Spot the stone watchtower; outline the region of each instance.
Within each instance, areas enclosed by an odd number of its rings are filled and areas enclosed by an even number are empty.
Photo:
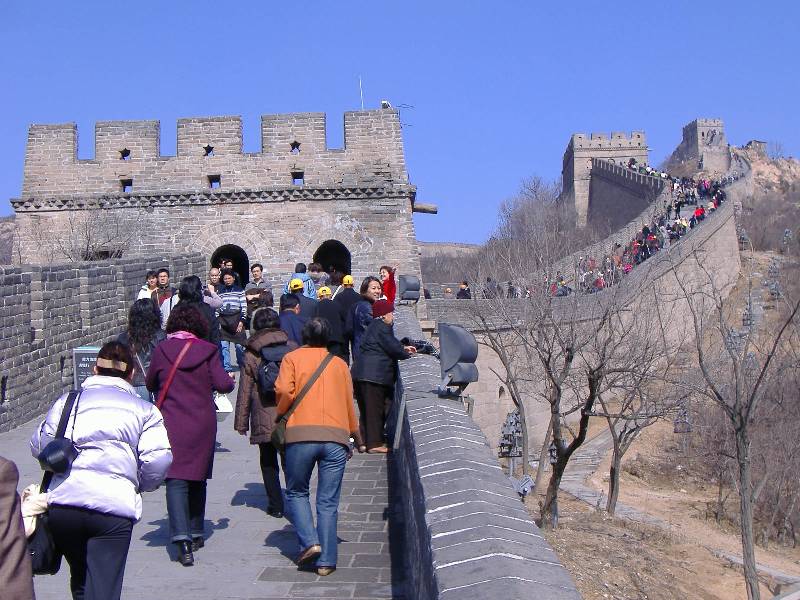
[[[681,143],[673,154],[672,161],[696,163],[696,167],[705,171],[722,173],[728,170],[730,163],[730,152],[724,129],[724,125],[722,119],[704,119],[700,118],[693,121],[683,127]],[[690,166],[695,167],[695,163]]]
[[[42,263],[117,257],[172,255],[200,251],[213,263],[222,256],[231,258],[246,282],[250,263],[259,261],[274,282],[283,281],[297,262],[315,262],[358,276],[376,272],[381,264],[397,265],[402,273],[420,274],[418,251],[411,212],[435,212],[435,207],[416,205],[416,188],[409,184],[398,113],[392,108],[344,113],[344,148],[326,147],[326,119],[323,113],[268,115],[261,118],[261,151],[253,153],[242,152],[242,119],[236,116],[180,119],[177,126],[177,156],[161,156],[159,121],[117,121],[96,123],[94,159],[77,159],[77,125],[32,125],[29,130],[21,198],[12,200],[18,228],[15,262]]]
[[[645,133],[641,131],[633,131],[629,137],[625,133],[613,132],[610,137],[603,133],[593,133],[589,136],[582,133],[573,134],[564,154],[562,172],[562,200],[575,208],[577,223],[581,226],[586,225],[589,209],[589,193],[592,164],[592,159],[606,159],[625,166],[633,158],[639,163],[648,163],[648,151]]]

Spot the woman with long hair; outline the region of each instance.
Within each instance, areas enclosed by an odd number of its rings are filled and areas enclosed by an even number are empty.
[[[213,396],[214,391],[226,393],[234,389],[234,381],[224,370],[219,359],[217,346],[207,341],[208,322],[195,303],[181,301],[172,310],[166,327],[167,339],[156,347],[146,379],[147,386],[158,398],[157,405],[162,412],[173,452],[173,463],[167,475],[166,492],[171,541],[178,546],[178,561],[185,566],[191,566],[194,562],[193,552],[203,547],[207,479],[211,479],[217,426]]]
[[[134,374],[134,359],[127,345],[115,341],[107,343],[100,349],[93,375],[85,380],[69,414],[65,434],[76,447],[77,455],[67,472],[53,475],[48,492],[48,508],[49,522],[56,547],[62,552],[70,567],[72,596],[77,600],[116,600],[120,598],[126,561],[134,522],[142,517],[141,491],[154,491],[162,482],[172,461],[168,436],[159,409],[138,396],[131,384]],[[68,397],[66,393],[57,400],[31,438],[31,452],[36,457],[55,436]]]
[[[167,337],[161,326],[161,317],[152,300],[148,298],[138,300],[131,306],[128,316],[127,330],[118,336],[117,341],[127,346],[132,354],[134,375],[132,384],[138,395],[149,402],[154,401],[145,384],[145,379],[153,351],[158,344]]]
[[[267,514],[277,518],[283,518],[284,505],[279,476],[280,472],[277,451],[270,441],[275,422],[276,408],[275,380],[284,356],[298,347],[281,328],[278,314],[272,308],[262,307],[255,310],[252,320],[253,332],[247,344],[236,403],[234,429],[242,435],[250,434],[250,443],[259,447],[260,465],[267,498]]]
[[[205,299],[204,287],[199,277],[192,275],[184,278],[181,282],[179,290],[180,301],[196,306],[207,320],[209,326],[207,335],[204,339],[218,346],[221,339],[221,334],[219,321],[212,306]]]

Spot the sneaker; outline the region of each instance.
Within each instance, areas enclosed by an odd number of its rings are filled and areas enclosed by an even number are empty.
[[[317,567],[316,571],[319,576],[327,576],[333,573],[336,569],[336,567],[327,567],[323,566],[321,567]]]

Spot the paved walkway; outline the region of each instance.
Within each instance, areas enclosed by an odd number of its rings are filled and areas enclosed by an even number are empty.
[[[298,571],[291,559],[299,550],[293,528],[285,519],[277,520],[266,515],[266,498],[260,474],[257,449],[232,430],[232,417],[220,425],[213,479],[209,481],[206,520],[207,541],[205,548],[195,553],[195,567],[183,567],[174,561],[168,534],[164,488],[144,495],[143,519],[134,527],[123,592],[124,600],[163,598],[212,599],[306,598],[354,598],[358,599],[401,598],[402,566],[401,544],[395,528],[389,528],[387,458],[376,455],[355,455],[346,467],[339,514],[339,562],[337,570],[328,577],[319,577],[315,573]],[[42,479],[38,464],[29,453],[28,440],[39,419],[10,432],[0,434],[0,454],[16,462],[21,472],[21,487]],[[68,568],[65,562],[57,576],[35,577],[37,600],[63,600],[68,597]]]

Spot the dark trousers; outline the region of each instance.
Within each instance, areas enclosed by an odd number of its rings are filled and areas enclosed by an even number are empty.
[[[382,445],[384,440],[384,428],[386,416],[391,406],[394,392],[393,387],[365,381],[355,381],[355,392],[360,414],[360,424],[367,449],[375,448]]]
[[[204,538],[204,520],[206,500],[206,481],[192,481],[177,479],[166,479],[166,497],[171,539],[172,542],[189,541],[193,538]]]
[[[87,509],[56,505],[51,505],[48,510],[50,524],[54,540],[70,567],[70,586],[73,600],[119,600],[121,593],[127,556],[131,539],[133,520]]]
[[[265,443],[259,443],[260,464],[263,480],[268,502],[268,510],[275,511],[284,512],[284,505],[282,492],[280,482],[280,470],[277,450],[270,442]]]

